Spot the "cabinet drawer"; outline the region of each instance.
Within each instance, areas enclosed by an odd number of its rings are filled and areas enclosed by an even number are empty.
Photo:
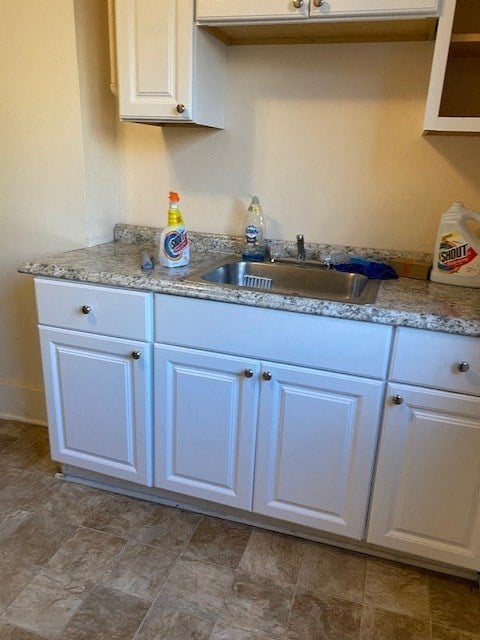
[[[42,279],[35,279],[35,284],[39,324],[94,333],[140,340],[150,340],[152,333],[152,294],[113,288]]]
[[[386,373],[390,345],[391,327],[355,321],[332,318],[211,301],[156,294],[155,299],[155,341],[158,342],[250,357],[377,378],[383,378]]]
[[[399,328],[395,341],[392,365],[391,379],[396,381],[471,394],[480,395],[480,339],[475,337],[463,336],[413,329]],[[466,363],[465,371],[461,371],[460,363]]]

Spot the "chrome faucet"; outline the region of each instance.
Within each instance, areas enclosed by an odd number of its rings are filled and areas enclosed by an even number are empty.
[[[304,244],[304,238],[303,234],[299,234],[296,236],[297,246],[297,260],[301,261],[305,261],[306,257],[306,254]]]

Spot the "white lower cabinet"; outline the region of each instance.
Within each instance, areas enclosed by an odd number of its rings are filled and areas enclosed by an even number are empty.
[[[54,460],[113,477],[151,486],[151,391],[151,345],[142,342],[95,335],[62,329],[40,326],[40,334],[50,436],[51,453]]]
[[[380,410],[384,387],[383,382],[284,365],[265,364],[263,374],[269,380],[262,383],[255,477],[254,512],[329,532],[358,539],[363,537],[374,458]]]
[[[367,540],[378,545],[457,566],[480,571],[480,398],[409,386],[395,384],[390,386],[379,452]]]
[[[391,355],[392,327],[216,302],[153,294],[44,279],[35,279],[52,458],[77,468],[266,516],[302,527],[360,540],[402,553],[480,572],[480,354],[478,338],[404,328],[396,329]],[[389,383],[379,447],[377,440],[388,368]],[[376,463],[373,492],[370,496],[375,457]]]
[[[243,358],[178,347],[155,345],[155,486],[179,493],[251,511],[256,428],[259,364]]]
[[[322,530],[360,539],[363,533],[373,464],[383,386],[382,382],[291,366],[263,362],[187,348],[155,345],[155,434],[155,486],[179,493],[233,506]],[[254,489],[253,484],[258,405],[259,413]]]

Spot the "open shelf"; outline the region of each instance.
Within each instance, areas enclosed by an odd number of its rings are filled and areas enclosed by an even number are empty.
[[[480,57],[480,33],[466,33],[462,34],[453,34],[451,39],[450,50],[450,55],[458,57]]]

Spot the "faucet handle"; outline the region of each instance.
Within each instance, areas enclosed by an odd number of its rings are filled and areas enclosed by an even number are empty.
[[[297,234],[296,238],[297,244],[297,259],[300,260],[304,261],[306,258],[306,254],[304,244],[304,238],[303,234]]]

